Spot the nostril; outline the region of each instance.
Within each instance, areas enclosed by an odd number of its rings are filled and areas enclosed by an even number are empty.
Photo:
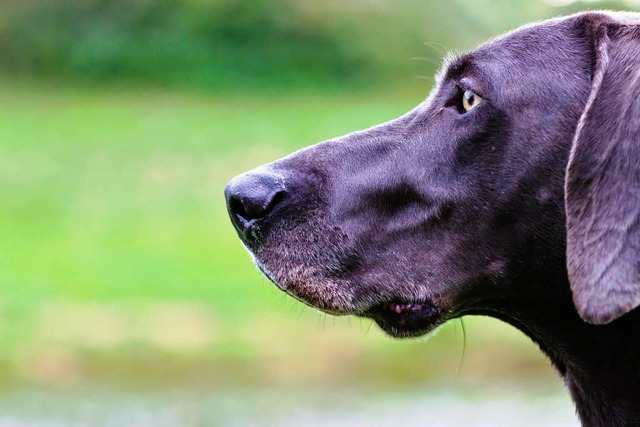
[[[236,197],[237,196],[232,196],[229,200],[228,204],[230,212],[235,215],[240,217],[246,221],[250,220],[249,214],[247,212],[240,198]]]
[[[283,190],[278,190],[271,195],[271,197],[262,213],[263,216],[269,214],[271,210],[277,206],[284,197],[285,195],[285,191]]]

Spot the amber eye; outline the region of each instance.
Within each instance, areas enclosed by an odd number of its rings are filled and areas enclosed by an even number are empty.
[[[468,90],[465,90],[462,96],[462,105],[466,113],[470,111],[470,110],[474,108],[481,103],[483,97],[481,97],[472,91]]]

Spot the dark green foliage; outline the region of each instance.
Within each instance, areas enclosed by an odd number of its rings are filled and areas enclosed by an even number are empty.
[[[359,86],[374,82],[378,85],[408,81],[418,75],[432,77],[444,51],[472,48],[483,40],[526,22],[586,8],[622,8],[629,6],[614,0],[586,4],[579,2],[555,9],[546,1],[512,0],[506,8],[503,3],[484,0],[348,0],[2,0],[0,4],[0,72],[6,75],[42,77],[77,83],[130,82],[135,84],[241,90],[296,88],[313,86],[321,88]],[[427,61],[410,61],[414,57],[425,57]]]
[[[371,65],[364,52],[352,43],[346,46],[325,26],[311,26],[286,2],[274,0],[191,2],[176,0],[50,0],[46,2],[36,2],[17,12],[0,27],[0,49],[1,67],[4,72],[93,82],[134,80],[154,84],[189,86],[226,87],[240,85],[251,88],[267,85],[284,85],[345,83]]]

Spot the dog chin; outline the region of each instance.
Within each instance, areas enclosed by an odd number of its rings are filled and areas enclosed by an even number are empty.
[[[392,338],[399,339],[405,339],[416,338],[424,336],[434,331],[441,324],[437,323],[420,329],[404,329],[389,325],[379,320],[375,320],[376,324],[379,326],[382,331]]]
[[[423,300],[419,301],[392,301],[375,306],[367,311],[363,316],[373,319],[385,333],[395,338],[409,338],[422,336],[431,332],[444,322],[444,310],[437,306],[432,302],[428,300]]]

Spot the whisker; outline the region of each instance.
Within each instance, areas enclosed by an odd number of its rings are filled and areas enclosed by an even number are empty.
[[[305,307],[304,306],[300,304],[296,304],[296,306],[300,306],[298,307],[298,311],[297,320],[300,320],[304,312]]]
[[[432,42],[426,41],[422,44],[426,47],[436,51],[437,52],[442,56],[446,56],[447,50],[443,45],[439,43],[431,41]]]
[[[367,335],[371,329],[372,326],[374,322],[373,319],[371,319],[367,328],[365,331],[364,336],[368,336]]]
[[[438,65],[442,62],[440,60],[422,56],[418,56],[416,57],[412,57],[411,60],[414,61],[422,61],[427,62],[433,65]]]
[[[462,318],[458,318],[461,326],[463,339],[462,352],[459,364],[457,370],[456,375],[456,379],[458,379],[460,374],[465,357],[466,353],[466,331],[464,322]]]

